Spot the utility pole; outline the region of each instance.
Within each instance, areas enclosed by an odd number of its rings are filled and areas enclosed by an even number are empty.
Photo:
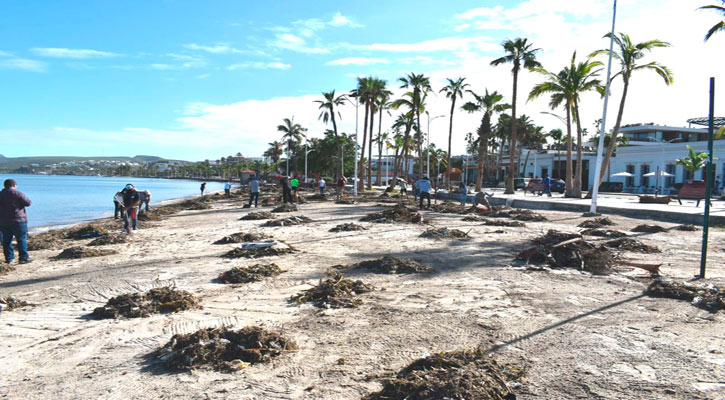
[[[354,169],[353,188],[353,192],[356,197],[358,194],[358,189],[357,180],[359,179],[358,172],[358,108],[359,102],[357,96],[351,96],[355,98],[356,117],[355,136],[354,151],[355,149],[354,162]]]
[[[709,228],[709,218],[712,189],[713,157],[713,145],[714,123],[714,104],[715,78],[711,76],[710,81],[709,118],[708,125],[708,163],[706,167],[706,177],[705,175],[706,185],[705,208],[704,214],[703,233],[701,256],[700,271],[699,278],[704,279],[706,276],[706,268]]]

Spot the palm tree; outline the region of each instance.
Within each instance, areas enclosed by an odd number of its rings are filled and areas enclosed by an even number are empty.
[[[704,40],[706,41],[710,39],[714,34],[720,31],[725,31],[725,6],[712,5],[702,6],[697,9],[704,10],[708,9],[713,10],[719,12],[723,15],[723,19],[710,28],[705,36]]]
[[[559,153],[562,141],[563,136],[563,132],[561,129],[555,128],[556,129],[552,129],[547,136],[554,140],[554,144],[556,149],[556,160],[560,160],[559,155]],[[560,167],[559,170],[557,174],[557,177],[561,177]]]
[[[336,145],[340,153],[340,166],[339,171],[341,177],[344,173],[342,160],[343,150],[338,134],[335,115],[341,118],[339,111],[335,112],[335,107],[339,107],[345,104],[347,100],[347,96],[343,94],[336,97],[335,94],[335,89],[330,92],[323,92],[322,95],[325,100],[315,100],[315,103],[319,103],[319,109],[322,110],[318,119],[322,119],[325,126],[330,120],[332,123]]]
[[[470,85],[463,82],[466,78],[460,77],[455,80],[448,78],[448,85],[442,88],[439,92],[446,92],[446,98],[451,99],[451,107],[449,125],[448,152],[447,153],[448,157],[446,161],[446,165],[450,165],[450,155],[452,150],[451,143],[452,145],[453,117],[457,98],[462,98],[464,93]],[[446,187],[449,191],[451,189],[450,180],[450,171],[448,168],[445,175]]]
[[[412,89],[411,98],[413,109],[416,119],[416,124],[418,136],[422,136],[420,121],[420,114],[425,111],[425,99],[428,93],[432,90],[431,87],[429,78],[421,74],[410,73],[406,76],[398,79],[402,83],[401,88]],[[421,142],[419,142],[418,151],[421,162],[419,162],[419,175],[423,175],[422,150]]]
[[[691,146],[687,145],[689,156],[684,158],[676,159],[676,165],[681,165],[689,172],[693,174],[700,169],[704,168],[708,164],[709,160],[709,156],[707,152],[696,153],[694,149]]]
[[[613,52],[612,57],[620,62],[621,69],[612,78],[613,80],[620,75],[623,81],[623,90],[616,121],[612,133],[613,140],[610,142],[600,170],[598,179],[594,184],[601,184],[610,161],[619,132],[623,115],[625,103],[632,75],[635,71],[648,70],[656,72],[664,81],[667,86],[673,83],[673,77],[669,68],[654,61],[644,64],[637,63],[648,53],[656,48],[670,47],[669,43],[658,40],[652,40],[634,44],[628,35],[624,33],[614,36],[614,41],[619,48]],[[604,49],[593,52],[589,57],[609,53],[609,49]],[[607,33],[604,37],[611,38],[611,33]]]
[[[509,162],[509,174],[506,186],[505,194],[514,194],[514,178],[517,168],[515,168],[514,162],[516,151],[517,134],[516,119],[516,108],[518,77],[521,67],[529,70],[542,66],[536,59],[536,52],[540,50],[532,48],[533,45],[525,38],[518,38],[513,40],[507,40],[502,43],[506,55],[492,61],[491,65],[495,66],[506,63],[512,63],[513,85],[511,125],[510,157]]]
[[[415,116],[413,97],[413,92],[407,92],[401,98],[397,99],[391,103],[391,108],[396,110],[402,107],[408,108],[408,111],[400,115],[393,124],[393,129],[404,129],[403,140],[403,146],[401,152],[401,167],[403,167],[403,160],[407,165],[411,140],[410,133],[413,128]],[[395,169],[395,177],[392,181],[391,185],[395,185],[398,171],[397,166]],[[408,179],[408,167],[405,168],[406,179]]]
[[[278,167],[278,164],[281,157],[284,152],[282,143],[278,141],[276,141],[269,143],[270,147],[265,151],[263,155],[272,159],[275,171]]]
[[[287,146],[287,175],[289,175],[289,158],[294,147],[301,142],[302,139],[306,137],[305,133],[307,129],[302,127],[300,124],[294,123],[294,117],[283,119],[283,124],[278,125],[277,131],[283,133],[282,140],[286,142]],[[294,152],[293,166],[296,166],[296,162],[297,154]]]
[[[474,97],[475,102],[467,102],[461,108],[471,113],[479,111],[484,111],[481,122],[477,132],[479,139],[479,145],[477,170],[476,191],[481,191],[485,160],[487,156],[489,139],[492,133],[491,118],[494,114],[502,112],[512,107],[507,104],[500,103],[503,99],[503,95],[495,91],[490,94],[486,88],[484,96],[480,96],[470,90],[466,91]]]
[[[579,112],[580,95],[588,91],[595,90],[603,94],[604,89],[599,79],[594,78],[599,72],[600,62],[587,60],[576,63],[576,52],[574,52],[569,65],[556,74],[539,67],[534,70],[544,75],[547,80],[533,87],[529,95],[529,99],[533,99],[543,94],[547,93],[551,95],[550,106],[553,109],[563,104],[566,108],[567,114],[567,189],[566,196],[581,198],[583,165],[582,154],[582,130]],[[577,125],[577,160],[576,171],[572,180],[571,135],[571,120],[572,114]]]
[[[368,147],[368,153],[367,186],[368,190],[372,189],[372,149],[373,139],[372,139],[374,124],[374,118],[376,110],[379,110],[379,130],[378,135],[380,135],[382,128],[382,120],[383,112],[388,106],[388,101],[393,92],[386,89],[387,82],[381,79],[375,78],[372,83],[370,123],[370,139]]]
[[[375,141],[378,146],[378,160],[376,182],[377,185],[381,185],[382,181],[382,155],[383,147],[388,145],[390,141],[390,136],[388,132],[379,132],[375,139]]]

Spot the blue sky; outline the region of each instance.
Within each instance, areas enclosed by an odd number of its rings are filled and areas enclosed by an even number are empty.
[[[610,25],[611,2],[603,0],[530,0],[486,2],[397,1],[393,2],[287,1],[264,2],[238,1],[84,1],[4,2],[0,20],[0,135],[0,154],[7,156],[54,155],[103,156],[147,154],[190,160],[219,158],[238,151],[251,156],[262,154],[267,143],[277,139],[275,128],[282,118],[293,116],[318,137],[324,129],[313,102],[323,90],[348,91],[354,87],[356,76],[373,75],[386,79],[394,88],[396,78],[413,71],[429,75],[437,92],[447,77],[466,76],[474,91],[498,90],[510,98],[509,67],[490,68],[490,60],[501,55],[499,43],[506,38],[524,36],[541,48],[540,59],[549,70],[562,67],[575,49],[582,55],[607,45],[601,38]],[[706,113],[706,77],[718,73],[719,58],[703,50],[723,52],[725,41],[720,37],[703,44],[704,31],[716,22],[716,15],[693,11],[702,2],[621,0],[618,27],[640,41],[656,38],[672,42],[673,46],[652,56],[673,68],[677,83],[668,89],[653,77],[642,76],[630,97],[625,122],[656,122],[683,125],[686,118]],[[458,112],[454,124],[454,153],[462,153],[465,133],[474,130],[481,117]],[[522,104],[521,109],[550,130],[559,122],[538,114],[548,109],[544,100]],[[583,101],[584,122],[600,117],[602,101],[594,96]],[[431,141],[444,144],[449,118],[439,118],[431,124]],[[432,96],[428,107],[432,115],[448,114],[449,106],[443,95]],[[343,109],[342,130],[354,132],[354,107]],[[524,73],[521,98],[540,77]],[[612,102],[618,106],[618,95],[615,84]],[[700,62],[691,62],[696,53]]]

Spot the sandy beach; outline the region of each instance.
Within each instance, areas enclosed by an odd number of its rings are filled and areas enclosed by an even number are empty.
[[[57,247],[30,253],[36,261],[0,276],[0,295],[26,300],[30,306],[0,313],[0,397],[11,399],[66,399],[89,398],[118,399],[358,399],[381,389],[380,379],[429,354],[482,347],[499,361],[525,370],[522,378],[510,384],[517,399],[658,399],[725,398],[725,324],[722,311],[713,314],[683,301],[643,296],[652,279],[645,270],[620,266],[610,275],[594,275],[576,270],[527,267],[514,257],[549,229],[578,233],[578,224],[588,219],[577,213],[541,211],[548,221],[526,222],[524,227],[497,227],[462,221],[463,215],[423,211],[426,224],[359,222],[365,214],[386,209],[372,201],[347,206],[329,201],[299,204],[299,211],[278,216],[303,215],[312,219],[310,224],[262,228],[263,220],[239,220],[250,211],[269,210],[273,207],[242,209],[247,198],[212,196],[211,209],[182,211],[157,221],[140,222],[141,229],[126,242],[99,247],[115,250],[117,254],[71,260],[53,260],[64,248],[87,245],[92,239],[66,240]],[[188,372],[170,372],[149,355],[178,333],[191,333],[201,328],[224,326],[239,328],[257,325],[294,339],[300,349],[233,373],[201,369]],[[317,284],[332,266],[379,258],[388,255],[410,258],[436,269],[428,274],[376,274],[355,269],[344,274],[373,286],[375,290],[359,295],[363,303],[357,308],[325,309],[290,303],[290,297]],[[660,263],[663,278],[689,280],[698,272],[701,233],[672,230],[679,224],[611,216],[615,228],[663,251],[658,253],[621,252],[621,258],[632,262]],[[143,318],[95,320],[87,316],[114,296],[168,286],[186,290],[200,297],[200,308]],[[228,259],[220,256],[240,244],[213,245],[220,238],[238,232],[262,232],[299,250],[291,254],[260,259]],[[230,285],[214,281],[221,272],[261,262],[276,262],[286,272],[258,282]],[[725,231],[713,228],[710,233],[709,283],[725,285]],[[430,227],[456,228],[468,233],[470,240],[437,240],[418,237]],[[660,234],[634,233],[629,230],[642,223],[653,223],[668,229]],[[350,222],[365,226],[365,231],[329,233],[335,225]]]

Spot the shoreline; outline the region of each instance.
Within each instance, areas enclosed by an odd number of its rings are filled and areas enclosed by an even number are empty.
[[[132,179],[136,178],[153,179],[183,180],[187,180],[203,182],[205,181],[214,182],[231,182],[240,181],[241,178],[235,178],[225,179],[217,177],[208,178],[186,177],[170,177],[148,176],[133,176],[111,175],[93,175],[71,174],[45,174],[31,173],[9,172],[0,172],[0,174],[11,175],[47,176],[60,176],[83,177],[93,177],[116,178],[128,178]]]

